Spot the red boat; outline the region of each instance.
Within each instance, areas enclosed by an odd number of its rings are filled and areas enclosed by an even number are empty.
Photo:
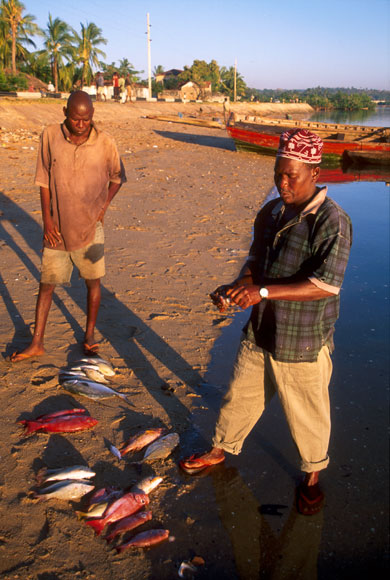
[[[281,133],[292,128],[306,129],[319,135],[324,142],[323,159],[326,163],[333,162],[339,163],[344,153],[349,151],[366,152],[370,154],[371,163],[375,163],[376,157],[379,164],[390,166],[390,128],[326,123],[322,122],[264,118],[232,113],[226,128],[229,134],[235,142],[237,149],[265,154],[275,155],[277,151]]]

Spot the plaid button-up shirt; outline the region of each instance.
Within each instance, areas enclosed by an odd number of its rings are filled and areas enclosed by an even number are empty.
[[[273,200],[266,204],[257,215],[254,227],[254,238],[250,251],[248,260],[253,276],[253,283],[262,286],[269,284],[288,284],[308,279],[317,286],[333,294],[325,299],[309,301],[263,300],[252,308],[250,319],[244,329],[249,340],[271,353],[276,360],[287,362],[312,362],[316,360],[319,352],[324,345],[328,345],[331,351],[334,347],[333,340],[334,326],[339,314],[339,294],[348,260],[352,241],[352,227],[350,218],[340,206],[326,196],[327,190],[323,187],[299,215],[287,222],[284,218],[285,207],[280,199]]]

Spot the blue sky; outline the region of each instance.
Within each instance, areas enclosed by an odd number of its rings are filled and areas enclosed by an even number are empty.
[[[152,69],[161,64],[165,70],[190,66],[194,59],[210,61],[214,58],[220,66],[233,66],[236,58],[238,69],[248,86],[255,88],[274,88],[303,89],[316,86],[390,89],[390,0],[133,0],[23,0],[27,13],[34,15],[39,26],[46,29],[49,13],[62,19],[79,31],[81,23],[93,22],[102,29],[103,35],[108,41],[102,48],[107,56],[104,62],[112,63],[126,57],[139,70],[146,71],[140,78],[147,78],[146,13],[150,13]]]

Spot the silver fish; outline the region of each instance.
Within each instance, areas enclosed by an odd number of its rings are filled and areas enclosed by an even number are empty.
[[[35,496],[41,501],[52,499],[69,500],[75,500],[82,497],[94,489],[95,486],[90,483],[90,482],[74,480],[61,480],[63,481],[58,481],[47,487],[40,489]]]
[[[59,374],[59,379],[60,383],[66,380],[71,379],[79,378],[84,379],[88,378],[86,374],[83,371],[79,370],[78,371],[74,370],[61,370]]]
[[[51,481],[70,480],[80,480],[89,479],[95,476],[97,474],[86,466],[76,465],[58,469],[49,469],[45,467],[40,470],[37,474],[37,480],[40,486],[41,484]]]
[[[79,519],[85,518],[89,518],[102,517],[109,503],[108,501],[104,502],[103,502],[92,505],[86,512],[80,511],[76,511],[76,513]]]
[[[86,376],[93,381],[101,383],[108,384],[109,383],[103,374],[99,370],[99,366],[86,363],[76,367],[72,367],[71,371],[80,371]]]
[[[102,384],[87,380],[73,379],[75,380],[67,380],[63,382],[61,386],[66,390],[74,394],[86,397],[95,400],[105,399],[110,397],[117,396],[126,401],[129,405],[133,405],[128,399],[126,395],[118,392],[107,386]]]
[[[86,363],[98,366],[99,370],[103,375],[107,377],[111,377],[115,375],[115,371],[112,366],[110,362],[106,360],[99,357],[85,357],[80,360],[80,362],[85,363]]]
[[[148,495],[163,481],[163,477],[150,476],[143,479],[135,485],[131,487],[130,491],[134,493],[138,493],[142,492]]]
[[[179,435],[176,433],[171,433],[162,437],[148,446],[145,452],[144,457],[141,461],[136,463],[142,463],[166,458],[179,443]]]

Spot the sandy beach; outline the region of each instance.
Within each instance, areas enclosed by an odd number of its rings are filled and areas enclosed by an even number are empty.
[[[273,420],[281,411],[275,406],[264,420],[259,458],[263,467],[251,465],[250,456],[234,458],[208,478],[191,478],[178,471],[179,458],[206,445],[233,360],[220,352],[234,353],[239,335],[240,319],[219,314],[207,296],[216,286],[235,278],[249,247],[254,216],[273,186],[273,158],[237,153],[225,130],[150,120],[146,114],[182,114],[222,119],[222,105],[137,103],[130,105],[96,103],[95,122],[115,138],[126,169],[127,181],[113,201],[105,219],[106,268],[97,331],[102,356],[110,361],[117,371],[111,385],[128,395],[133,407],[116,398],[101,403],[69,395],[58,383],[58,370],[80,358],[85,319],[85,287],[74,273],[71,286],[57,289],[47,327],[44,356],[12,365],[8,355],[30,342],[38,286],[42,234],[39,190],[33,183],[39,136],[44,125],[62,121],[62,102],[19,103],[0,101],[0,241],[2,296],[0,324],[1,331],[0,516],[0,578],[47,580],[62,579],[133,580],[177,578],[180,563],[198,557],[196,578],[314,578],[324,514],[305,519],[292,509],[295,478],[299,477],[296,454],[285,423]],[[152,549],[131,549],[119,554],[78,519],[75,512],[86,502],[38,501],[32,496],[37,471],[44,466],[55,468],[83,463],[96,471],[95,487],[110,485],[128,488],[144,476],[156,474],[164,480],[149,496],[153,518],[144,528],[168,528],[173,540]],[[160,426],[180,435],[180,445],[167,459],[143,466],[141,475],[130,461],[142,458],[142,452],[119,463],[108,449],[108,442],[118,445],[143,428]],[[24,437],[17,421],[72,407],[83,407],[99,421],[95,429],[77,434],[40,434]],[[285,571],[305,561],[301,576],[270,576],[279,553],[284,557]],[[338,521],[346,495],[333,494],[333,506],[327,515],[329,525]],[[340,540],[347,561],[354,554],[345,533]],[[260,569],[261,553],[272,554]],[[344,479],[329,485],[343,490]],[[247,537],[235,519],[239,512]],[[254,449],[254,439],[248,441],[248,454]],[[272,517],[272,510],[281,510],[280,516]],[[262,476],[253,484],[255,472]]]

